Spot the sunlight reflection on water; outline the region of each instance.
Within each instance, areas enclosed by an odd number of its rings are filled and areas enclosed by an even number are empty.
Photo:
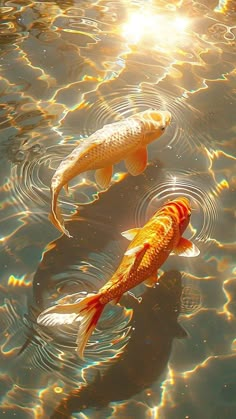
[[[126,402],[115,402],[97,412],[93,408],[76,417],[149,418],[190,418],[201,417],[230,419],[236,415],[236,403],[232,396],[235,388],[234,368],[235,360],[235,198],[235,109],[236,9],[234,0],[186,2],[172,0],[119,2],[95,1],[38,2],[21,0],[17,2],[5,1],[1,7],[1,42],[0,121],[1,132],[0,237],[1,254],[0,321],[1,328],[0,377],[1,414],[5,417],[48,418],[61,399],[85,379],[93,383],[95,367],[105,374],[125,345],[129,346],[131,310],[111,306],[104,315],[88,351],[88,363],[82,365],[74,353],[75,330],[71,329],[50,331],[44,330],[35,323],[37,313],[66,293],[86,287],[98,287],[109,279],[126,247],[120,232],[144,222],[164,200],[183,193],[191,199],[193,210],[191,224],[185,235],[197,241],[202,253],[196,261],[170,256],[163,270],[176,269],[182,272],[182,310],[178,321],[188,333],[188,339],[174,340],[165,371],[149,388]],[[149,166],[144,174],[136,178],[128,177],[122,163],[118,165],[109,190],[101,194],[92,174],[84,174],[71,183],[68,196],[61,194],[60,203],[67,220],[74,219],[70,222],[75,240],[57,239],[58,233],[47,219],[50,203],[50,180],[59,163],[76,145],[105,124],[114,122],[150,107],[169,110],[172,114],[172,122],[166,134],[149,148]],[[135,293],[142,294],[145,289],[141,286]]]

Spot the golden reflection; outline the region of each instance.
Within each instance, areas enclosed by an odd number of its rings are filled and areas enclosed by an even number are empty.
[[[41,419],[43,416],[43,410],[41,405],[37,404],[36,404],[34,408],[34,419]]]
[[[198,276],[188,273],[186,274],[184,271],[183,276],[189,278],[192,282],[192,280],[196,280],[200,281],[205,280],[215,280],[216,278],[216,276],[211,276],[205,275],[207,276],[201,276],[203,275]]]
[[[148,193],[146,203],[149,197],[157,205],[151,194],[161,198],[166,194],[186,192],[196,205],[195,219],[202,219],[202,232],[198,224],[190,225],[191,233],[204,242],[210,241],[216,251],[205,256],[197,269],[183,275],[186,282],[198,281],[203,283],[203,291],[207,293],[207,281],[224,279],[222,290],[225,296],[223,310],[229,321],[235,318],[235,293],[234,288],[236,269],[233,262],[236,245],[234,241],[230,242],[231,224],[228,230],[225,221],[235,209],[232,203],[236,180],[232,175],[235,162],[233,142],[236,126],[227,116],[231,113],[229,107],[222,105],[221,98],[226,97],[226,104],[234,105],[235,59],[235,22],[226,24],[229,15],[236,12],[236,0],[220,0],[213,2],[198,1],[120,2],[116,11],[116,2],[81,2],[82,11],[73,1],[58,2],[54,5],[20,0],[13,7],[3,6],[1,11],[5,20],[5,38],[2,42],[4,49],[2,102],[6,104],[1,110],[3,137],[9,137],[9,143],[16,143],[20,152],[26,156],[24,161],[7,157],[13,166],[9,175],[7,166],[0,187],[2,229],[0,240],[2,251],[18,263],[18,232],[33,222],[32,217],[48,205],[50,175],[64,153],[61,146],[82,139],[103,125],[142,108],[166,106],[173,114],[173,137],[166,156],[160,153],[160,159],[167,166],[167,170],[174,165],[173,175],[163,183],[163,192],[158,177],[147,183]],[[184,362],[185,373],[169,367],[169,373],[163,387],[162,407],[173,406],[178,382],[181,377],[187,379],[201,367],[207,367],[211,358],[207,358],[192,370],[188,362]],[[32,408],[35,419],[48,416],[43,408],[50,399],[60,398],[65,390],[64,382],[57,383],[53,372],[49,383],[44,386]],[[25,292],[31,284],[30,276],[6,274],[10,297],[13,292]],[[95,184],[85,177],[72,184],[71,193],[73,201],[79,202],[82,198],[89,203],[100,198],[97,193],[90,197],[75,194],[77,187],[96,191]],[[11,329],[4,332],[6,343],[1,346],[2,358],[10,364],[10,357],[18,355],[19,349],[9,347],[12,334]],[[37,158],[29,165],[30,154],[28,146],[36,142],[43,143],[47,156],[41,160]],[[219,105],[219,119],[226,128],[224,132],[219,131],[220,144],[215,142],[213,122],[217,126],[217,112],[214,120],[214,99]],[[192,162],[183,154],[182,164],[187,176],[178,172],[182,158],[180,150],[187,144],[198,157]],[[192,285],[184,295],[186,305],[195,302]],[[202,177],[196,162],[201,157],[209,177]],[[113,183],[122,182],[128,174],[120,171],[113,176]],[[152,419],[157,418],[163,414],[157,406],[150,409]],[[203,151],[209,139],[211,147],[201,156],[197,145],[201,144]],[[3,400],[2,407],[9,408],[13,400],[10,391],[7,403]],[[208,112],[204,100],[213,118],[201,124]],[[123,342],[124,336],[120,334],[113,339],[113,343]],[[43,254],[56,246],[52,241],[45,249]],[[191,322],[193,315],[184,313],[185,320]],[[25,407],[20,413],[30,416],[31,412]],[[104,8],[103,16],[96,13],[96,8]],[[207,100],[207,95],[214,90],[213,100]],[[236,338],[232,343],[232,350],[236,351]],[[197,328],[193,327],[191,333],[194,338]],[[96,365],[102,366],[104,362],[96,360]],[[192,176],[189,167],[192,163],[194,172]],[[220,230],[215,238],[215,225]],[[73,215],[77,210],[70,203]],[[21,248],[26,247],[21,236]],[[207,267],[210,261],[213,267],[210,271]],[[221,92],[218,88],[221,83],[224,87]],[[124,16],[127,12],[128,17],[124,24]],[[118,356],[114,351],[110,358]],[[57,358],[63,360],[62,352]],[[12,240],[17,235],[16,245]],[[80,417],[87,418],[81,411]],[[24,170],[18,170],[21,163]],[[85,265],[81,271],[89,269]]]
[[[221,150],[208,150],[205,146],[205,151],[208,158],[209,158],[211,165],[210,163],[209,170],[213,169],[212,168],[212,164],[214,160],[215,159],[219,159],[221,157],[225,157],[234,160],[236,160],[236,157],[233,155],[231,155]]]
[[[215,11],[221,13],[225,14],[226,13],[230,11],[232,11],[232,13],[235,13],[236,11],[236,4],[235,0],[219,0],[219,2],[217,6],[215,7]]]
[[[31,286],[31,281],[26,274],[23,275],[19,277],[15,276],[13,274],[9,276],[8,282],[8,286],[19,287],[27,287]]]
[[[57,393],[62,393],[63,392],[63,388],[58,386],[54,387],[54,392]]]
[[[183,36],[186,30],[189,25],[189,19],[185,17],[179,16],[174,15],[172,19],[170,15],[166,15],[154,14],[152,10],[146,10],[143,12],[141,11],[130,14],[128,21],[123,25],[121,31],[121,35],[126,39],[129,44],[136,44],[143,40],[147,39],[149,42],[153,40],[159,43],[161,48],[164,45],[172,44],[176,44],[178,41],[180,36]]]
[[[223,287],[223,291],[227,300],[223,307],[223,312],[227,317],[227,318],[229,321],[233,319],[234,317],[234,316],[230,310],[231,308],[231,303],[234,304],[234,291],[232,294],[232,288],[231,290],[232,284],[236,283],[235,282],[235,278],[231,278],[224,281]]]
[[[149,408],[148,414],[150,415],[148,417],[151,419],[158,419],[159,415],[158,414],[158,407],[156,406],[152,408]]]

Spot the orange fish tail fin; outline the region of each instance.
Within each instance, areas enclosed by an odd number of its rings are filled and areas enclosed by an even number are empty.
[[[64,224],[63,217],[62,217],[60,209],[57,203],[58,193],[54,193],[56,192],[52,190],[52,198],[51,213],[50,213],[48,218],[57,229],[69,237],[72,237],[69,232],[65,227]]]
[[[51,307],[47,309],[40,314],[37,319],[37,323],[46,326],[52,326],[66,324],[71,324],[77,321],[79,322],[79,329],[77,339],[76,341],[77,345],[77,352],[79,357],[83,359],[83,355],[84,349],[90,337],[94,330],[104,308],[104,305],[100,303],[100,294],[88,294],[85,298],[84,295],[81,299],[81,293],[78,302],[71,304],[59,304],[56,306]],[[67,297],[61,300],[66,301]]]

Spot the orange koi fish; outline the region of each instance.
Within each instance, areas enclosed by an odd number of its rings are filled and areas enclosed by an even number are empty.
[[[199,254],[198,248],[188,240],[183,238],[182,234],[189,223],[191,212],[190,204],[188,198],[178,198],[170,202],[168,202],[160,208],[144,226],[143,228],[135,228],[121,233],[131,242],[118,268],[109,281],[99,290],[97,294],[74,294],[77,298],[74,304],[65,304],[67,300],[71,301],[71,295],[61,299],[58,305],[47,309],[40,314],[37,320],[38,323],[47,326],[52,326],[62,324],[70,324],[77,321],[80,322],[77,340],[77,353],[82,359],[85,346],[97,323],[106,304],[112,301],[118,303],[123,294],[142,282],[145,282],[147,286],[153,286],[157,281],[157,271],[166,260],[171,252],[173,252],[181,256],[193,257]]]
[[[42,325],[49,326],[79,322],[79,331],[77,339],[77,353],[82,359],[85,346],[97,323],[106,304],[112,301],[118,303],[122,295],[132,288],[145,281],[147,286],[153,286],[157,281],[157,271],[166,260],[171,252],[175,253],[181,256],[191,257],[196,256],[200,253],[197,247],[188,240],[182,237],[182,235],[189,223],[191,212],[190,203],[187,198],[183,197],[174,200],[163,205],[142,228],[136,228],[123,232],[122,235],[131,241],[118,268],[115,272],[110,280],[95,294],[90,293],[86,295],[79,293],[74,295],[76,303],[70,304],[65,303],[71,300],[72,295],[66,297],[60,300],[58,305],[47,309],[39,315],[37,322]]]
[[[108,187],[111,180],[113,169],[113,165],[123,160],[129,173],[134,176],[141,174],[145,170],[147,163],[147,145],[162,135],[171,119],[171,114],[167,111],[158,111],[150,109],[143,112],[138,113],[124,120],[111,124],[106,125],[94,133],[87,139],[78,145],[66,158],[59,166],[54,175],[51,182],[51,190],[52,198],[50,220],[58,229],[69,237],[71,237],[68,231],[65,229],[62,217],[57,203],[58,195],[63,187],[68,191],[68,182],[78,175],[86,171],[92,170],[96,170],[95,177],[97,184],[104,189]]]

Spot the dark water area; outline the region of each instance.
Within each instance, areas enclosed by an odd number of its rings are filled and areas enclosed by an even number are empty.
[[[132,330],[129,342],[120,358],[113,364],[108,369],[102,377],[98,371],[95,379],[90,385],[86,385],[71,393],[57,408],[51,417],[52,419],[68,417],[73,411],[82,411],[89,407],[101,408],[108,405],[111,402],[124,400],[136,395],[145,389],[149,389],[156,380],[164,371],[169,358],[172,345],[173,338],[177,337],[182,338],[187,337],[186,332],[178,325],[177,320],[180,310],[181,304],[180,300],[182,291],[181,280],[181,274],[177,271],[170,271],[162,275],[157,286],[153,288],[146,290],[142,297],[141,304],[132,297],[125,301],[125,296],[122,302],[126,307],[132,308],[134,312],[131,324]]]
[[[186,1],[40,1],[21,0],[0,2],[0,131],[0,270],[0,417],[26,419],[54,418],[125,419],[231,419],[236,417],[236,265],[235,218],[236,150],[236,5],[234,0]],[[81,291],[94,292],[108,281],[118,265],[127,247],[127,241],[121,234],[124,230],[142,226],[162,203],[181,195],[189,197],[193,209],[190,224],[184,235],[199,247],[201,253],[196,259],[170,256],[159,272],[161,283],[151,290],[142,284],[131,291],[135,295],[124,295],[119,305],[108,304],[85,350],[85,359],[81,360],[76,353],[77,325],[46,328],[36,323],[39,313],[66,295]],[[106,124],[115,122],[149,108],[168,110],[173,116],[166,133],[148,147],[149,163],[144,173],[136,177],[129,176],[123,163],[116,164],[110,188],[101,192],[95,181],[93,172],[85,172],[69,183],[69,194],[61,193],[59,203],[72,239],[61,235],[47,219],[50,208],[50,181],[59,164],[78,144]]]

